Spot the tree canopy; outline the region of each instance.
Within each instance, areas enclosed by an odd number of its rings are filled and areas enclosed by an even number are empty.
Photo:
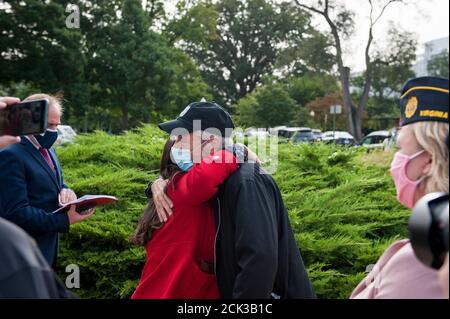
[[[38,91],[49,93],[64,93],[66,110],[64,121],[81,131],[104,130],[115,133],[133,127],[142,122],[158,122],[175,116],[188,104],[203,98],[217,102],[230,110],[235,119],[245,126],[287,124],[309,124],[319,126],[323,123],[314,121],[306,107],[311,101],[348,90],[349,96],[341,94],[343,104],[352,107],[346,111],[348,131],[361,119],[396,116],[394,98],[404,80],[412,76],[410,69],[414,56],[416,42],[412,34],[398,31],[394,26],[387,36],[389,48],[371,47],[366,71],[360,77],[352,78],[338,56],[344,41],[355,32],[353,21],[355,13],[334,1],[320,1],[321,5],[328,4],[328,16],[333,27],[330,32],[319,31],[310,21],[319,8],[306,6],[300,1],[250,0],[179,0],[173,9],[167,10],[163,0],[51,0],[47,1],[33,0],[14,1],[4,0],[0,8],[0,93],[24,97]],[[448,52],[433,58],[428,65],[430,74],[448,76]],[[79,9],[80,27],[68,26],[69,7]],[[374,13],[371,17],[372,28],[378,19]],[[364,129],[375,126],[363,120]],[[269,120],[265,114],[271,113],[270,104],[275,110]],[[350,85],[357,90],[350,93]]]

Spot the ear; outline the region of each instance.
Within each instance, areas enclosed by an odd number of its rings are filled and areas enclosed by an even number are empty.
[[[212,135],[211,135],[204,141],[208,141],[204,144],[204,148],[205,152],[208,152],[208,154],[215,152],[219,147],[219,143],[220,144],[217,138],[216,138]]]
[[[433,162],[432,160],[432,156],[429,152],[425,152],[426,156],[424,161],[424,165],[422,169],[423,174],[426,175],[430,173],[432,166]]]
[[[207,147],[209,147],[213,149],[216,149],[217,148],[219,143],[217,142],[219,142],[217,138],[216,138],[212,135],[210,135],[208,139],[207,138],[208,143],[206,143]]]

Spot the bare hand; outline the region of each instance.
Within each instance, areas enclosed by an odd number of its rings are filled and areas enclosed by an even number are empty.
[[[85,214],[82,215],[80,214],[76,211],[76,206],[74,205],[73,204],[70,208],[70,209],[67,214],[68,214],[69,221],[70,225],[78,223],[82,221],[91,217],[95,211],[95,208],[91,209]]]
[[[8,146],[12,144],[19,143],[20,141],[20,137],[12,136],[4,135],[6,136],[0,136],[0,149]],[[20,99],[11,97],[0,97],[0,109],[2,109],[10,105],[12,105],[16,104],[20,102]]]
[[[0,109],[2,109],[9,105],[13,105],[21,102],[19,98],[11,97],[0,97]]]
[[[68,203],[77,199],[77,195],[70,189],[63,188],[61,191],[58,198],[61,205]]]
[[[251,162],[257,163],[259,165],[263,164],[262,163],[262,162],[255,153],[251,150],[245,145],[243,144],[239,144],[242,145],[247,152],[248,161]]]
[[[173,203],[167,195],[166,190],[169,181],[159,178],[152,183],[151,187],[153,200],[155,205],[160,222],[166,222],[167,220],[172,214]]]

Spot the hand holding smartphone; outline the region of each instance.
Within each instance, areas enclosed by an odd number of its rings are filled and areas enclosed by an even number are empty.
[[[47,99],[36,100],[23,102],[17,104],[11,105],[4,109],[0,109],[0,136],[3,135],[19,136],[39,134],[44,133],[47,128],[48,112],[48,105],[49,103]]]

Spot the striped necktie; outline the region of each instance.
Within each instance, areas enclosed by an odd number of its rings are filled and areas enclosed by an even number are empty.
[[[44,148],[40,148],[39,151],[42,155],[53,172],[55,173],[55,167],[50,157],[48,150]]]

